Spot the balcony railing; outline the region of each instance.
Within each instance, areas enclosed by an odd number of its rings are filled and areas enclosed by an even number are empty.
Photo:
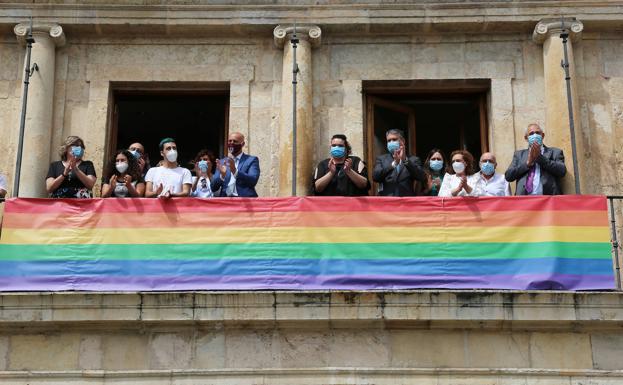
[[[608,290],[621,288],[615,213],[615,202],[623,198],[618,196],[569,196],[546,197],[450,198],[331,197],[179,199],[100,199],[84,200],[12,199],[6,202],[0,246],[0,290],[11,291],[34,290],[142,291],[147,290],[226,290],[271,289],[304,290],[330,289],[351,290],[429,288],[467,289],[505,289]]]

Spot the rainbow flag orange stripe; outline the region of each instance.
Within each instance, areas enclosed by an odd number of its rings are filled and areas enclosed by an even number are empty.
[[[6,204],[0,243],[0,291],[26,290],[218,290],[281,289],[303,290],[334,289],[471,288],[593,290],[614,289],[606,200],[598,196],[557,196],[551,197],[457,198],[321,197],[238,199],[103,199],[83,200],[9,199]]]

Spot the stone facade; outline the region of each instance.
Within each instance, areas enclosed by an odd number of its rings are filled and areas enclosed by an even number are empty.
[[[14,178],[24,70],[23,24],[33,15],[36,34],[33,55],[40,69],[31,79],[21,191],[23,196],[43,196],[43,180],[49,162],[58,159],[57,148],[68,134],[84,138],[88,155],[101,175],[109,137],[111,91],[119,82],[145,88],[155,83],[200,88],[224,81],[230,85],[229,130],[247,134],[247,151],[259,156],[262,172],[258,188],[260,196],[290,195],[290,84],[291,50],[281,40],[294,20],[305,28],[299,52],[300,80],[298,117],[300,154],[298,194],[305,194],[313,166],[326,156],[330,136],[345,132],[356,155],[366,155],[364,81],[395,81],[489,79],[486,110],[490,149],[498,155],[499,171],[504,171],[516,149],[524,147],[523,134],[528,122],[540,122],[546,129],[546,144],[564,148],[572,172],[565,91],[555,16],[577,23],[571,41],[574,112],[582,193],[621,194],[623,187],[623,9],[617,2],[588,0],[582,2],[490,0],[478,3],[440,0],[370,1],[255,0],[245,1],[178,0],[166,3],[139,0],[17,1],[0,3],[0,129],[5,148],[0,154],[0,171],[8,176],[10,195]],[[384,293],[270,293],[223,294],[12,294],[0,296],[0,381],[4,384],[130,383],[137,384],[514,384],[623,384],[621,353],[622,300],[619,294],[426,292]],[[567,192],[573,191],[573,172],[564,181]]]

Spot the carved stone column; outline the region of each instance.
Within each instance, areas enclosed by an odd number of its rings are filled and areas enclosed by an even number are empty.
[[[30,79],[24,136],[24,142],[19,189],[21,197],[43,197],[47,196],[45,189],[45,177],[49,167],[51,135],[53,119],[53,104],[55,77],[55,67],[56,47],[65,45],[65,36],[61,26],[54,24],[34,24],[33,29],[33,37],[35,41],[32,46],[31,66],[37,63],[38,71],[34,72]],[[29,24],[23,23],[15,26],[13,30],[22,46],[26,45],[25,39],[27,35]]]
[[[312,118],[312,48],[320,45],[321,31],[318,26],[303,25],[297,26],[297,36],[300,41],[297,47],[296,55],[299,69],[297,91],[297,195],[307,195],[310,189],[311,177],[313,170],[312,158],[314,141]],[[290,196],[292,187],[292,84],[293,52],[290,40],[293,28],[279,25],[274,30],[274,41],[276,46],[284,49],[282,77],[282,91],[280,121],[280,147],[279,151],[280,161],[279,196]]]
[[[575,193],[575,177],[573,169],[571,140],[569,125],[569,115],[565,74],[561,64],[564,57],[562,40],[560,36],[563,27],[561,19],[543,19],[536,25],[533,35],[533,41],[543,45],[543,52],[546,114],[545,127],[545,144],[560,148],[564,151],[567,170],[567,175],[563,180],[563,191],[567,194]],[[583,148],[582,134],[574,59],[572,42],[579,41],[584,24],[574,18],[564,19],[564,25],[569,34],[567,45],[571,83],[571,90],[575,128],[576,146],[578,157],[578,162],[581,168],[584,153]],[[584,183],[580,188],[585,191]],[[585,178],[579,179],[582,183]]]

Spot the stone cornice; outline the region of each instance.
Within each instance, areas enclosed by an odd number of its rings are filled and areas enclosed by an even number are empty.
[[[53,41],[57,47],[61,47],[65,45],[66,41],[64,31],[60,25],[51,23],[35,23],[32,28],[33,28],[32,32],[35,37],[40,36],[49,36]],[[26,37],[31,24],[28,23],[22,23],[15,25],[14,32],[20,44],[25,46],[26,42]]]
[[[316,47],[320,46],[321,40],[321,28],[315,25],[297,25],[296,28],[297,37],[303,40],[307,40],[311,43],[312,47]],[[279,48],[283,48],[285,42],[291,38],[294,31],[294,26],[287,26],[279,25],[273,30],[274,44]]]
[[[584,28],[583,23],[575,18],[571,18],[557,19],[552,18],[550,19],[542,19],[535,27],[533,34],[533,40],[541,45],[547,38],[554,35],[559,36],[565,29],[569,34],[569,39],[573,42],[578,41]]]
[[[535,24],[541,19],[556,15],[572,15],[583,21],[589,31],[623,31],[623,16],[620,1],[526,1],[519,2],[497,1],[471,2],[441,1],[412,1],[407,3],[353,4],[344,0],[344,4],[318,5],[311,1],[284,1],[277,4],[227,5],[197,1],[184,5],[141,5],[139,1],[110,1],[106,4],[93,1],[89,4],[56,4],[52,8],[47,4],[25,2],[0,5],[0,32],[26,20],[32,15],[36,21],[57,23],[73,33],[105,35],[147,34],[170,35],[183,34],[198,35],[223,34],[252,35],[258,32],[264,34],[276,25],[287,25],[296,19],[297,23],[322,25],[323,34],[404,34],[446,32],[450,33],[507,32],[532,33]]]

